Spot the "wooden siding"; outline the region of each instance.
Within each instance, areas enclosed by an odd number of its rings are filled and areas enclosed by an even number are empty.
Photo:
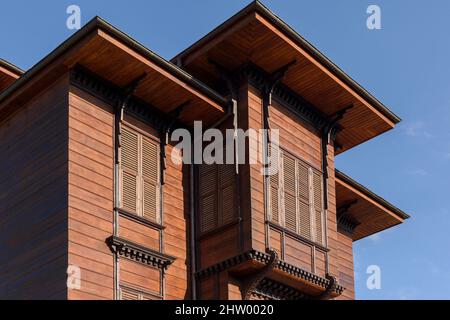
[[[279,144],[281,149],[285,150],[311,167],[317,172],[321,172],[322,166],[321,138],[318,131],[299,119],[284,107],[277,100],[273,100],[270,110],[269,124],[271,129],[278,129],[280,134]],[[282,257],[288,262],[324,277],[326,268],[326,256],[324,252],[305,242],[290,236],[281,236],[276,228],[269,228],[269,246],[273,248],[280,248]],[[264,211],[264,205],[263,201],[264,187],[263,177],[260,172],[261,164],[250,165],[251,201],[252,207],[251,211],[252,227],[251,231],[253,248],[261,251],[265,250]],[[329,186],[333,186],[329,193],[329,207],[327,220],[328,245],[331,251],[330,272],[336,272],[336,218],[334,182],[334,175],[330,175]],[[248,90],[248,119],[250,128],[258,129],[262,128],[262,99],[260,91],[249,85]],[[330,144],[328,161],[330,173],[334,171],[334,157],[333,148]]]
[[[67,263],[67,178],[68,162],[67,147],[68,79],[64,76],[32,98],[12,116],[0,124],[0,144],[2,148],[2,155],[0,159],[0,250],[0,299],[65,299],[67,295],[66,279]]]
[[[160,279],[161,271],[158,269],[152,268],[136,262],[125,259],[121,259],[120,264],[120,279],[121,285],[124,285],[128,287],[135,288],[157,295],[161,295],[161,283]]]
[[[69,101],[69,210],[68,217],[69,231],[68,236],[69,256],[68,263],[77,266],[81,269],[81,288],[69,290],[68,299],[113,299],[113,256],[105,241],[113,232],[113,119],[112,108],[104,103],[79,89],[71,87]]]
[[[265,221],[264,196],[264,177],[261,173],[262,167],[260,161],[256,164],[250,164],[250,180],[251,210],[251,223],[252,245],[253,248],[260,251],[265,252],[266,247],[265,240],[265,229],[264,225]],[[254,88],[249,86],[248,89],[248,128],[260,130],[263,126],[262,119],[262,102],[261,93]]]
[[[337,261],[338,257],[337,242],[337,218],[336,199],[335,178],[334,155],[334,148],[332,145],[328,145],[328,198],[327,223],[327,246],[329,250],[328,257],[329,269],[329,273],[335,276],[338,276],[338,270]]]
[[[343,285],[346,289],[343,293],[338,299],[344,299],[351,300],[355,299],[354,267],[353,254],[353,241],[350,235],[344,233],[338,232],[337,235],[338,257],[338,277],[341,285]]]
[[[164,209],[163,216],[165,229],[164,232],[164,253],[172,256],[176,258],[174,262],[168,269],[165,276],[165,299],[174,300],[186,299],[190,297],[188,285],[188,275],[190,271],[190,262],[188,254],[189,236],[188,228],[189,224],[189,210],[190,206],[189,197],[189,168],[181,164],[177,165],[172,158],[173,146],[169,145],[166,148],[167,159],[166,161],[167,165],[165,174],[164,197]]]

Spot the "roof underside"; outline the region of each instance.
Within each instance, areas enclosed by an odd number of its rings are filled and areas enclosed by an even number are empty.
[[[23,73],[23,71],[19,68],[4,60],[0,59],[0,93],[8,87],[20,77]]]
[[[179,55],[172,59],[192,74],[208,84],[214,88],[219,82],[220,76],[217,70],[209,61],[213,60],[230,70],[235,70],[249,62],[258,66],[269,74],[294,61],[297,62],[290,67],[282,82],[291,89],[311,103],[326,115],[331,116],[341,110],[353,105],[341,121],[343,129],[337,136],[337,142],[342,148],[336,152],[341,153],[382,133],[393,128],[400,119],[389,110],[294,31],[259,2],[254,2]]]
[[[336,201],[339,215],[340,208],[347,207],[344,213],[347,217],[354,221],[357,225],[353,232],[353,240],[356,241],[384,230],[399,224],[410,217],[408,215],[379,196],[375,194],[340,171],[336,171]]]
[[[26,73],[17,81],[0,95],[0,120],[8,114],[7,110],[13,108],[30,97],[75,66],[80,66],[119,87],[124,88],[135,80],[145,75],[135,91],[134,96],[167,113],[188,102],[180,116],[181,121],[189,125],[195,120],[201,118],[208,124],[212,123],[223,115],[226,99],[169,62],[163,59],[99,18],[94,19]]]

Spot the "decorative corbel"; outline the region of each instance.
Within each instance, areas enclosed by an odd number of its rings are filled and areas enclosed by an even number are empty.
[[[318,300],[327,300],[331,298],[334,292],[336,292],[337,287],[339,286],[338,281],[336,277],[330,274],[326,274],[325,278],[329,280],[329,284],[324,292],[317,297]]]
[[[124,111],[134,93],[141,82],[148,74],[145,73],[133,80],[127,85],[122,89],[122,93],[117,100],[115,107],[115,130],[116,134],[115,141],[115,146],[116,152],[115,158],[116,164],[119,164],[120,159],[119,158],[119,153],[118,151],[121,145],[120,140],[120,124],[123,119],[124,115]]]
[[[353,105],[351,105],[333,115],[329,117],[329,121],[323,126],[322,131],[322,166],[324,185],[323,191],[325,210],[329,209],[328,208],[328,184],[327,186],[329,176],[328,169],[328,144],[330,143],[331,139],[335,137],[335,136],[339,129],[340,131],[339,122],[344,116],[347,111],[353,107]]]
[[[277,252],[272,249],[268,249],[266,253],[270,254],[270,259],[264,268],[244,281],[241,289],[242,299],[245,300],[249,300],[252,294],[256,289],[261,281],[265,278],[267,274],[273,270],[277,265],[279,261],[279,257]]]
[[[172,130],[179,119],[182,112],[185,108],[187,106],[192,102],[190,100],[183,103],[168,113],[170,121],[161,125],[160,132],[160,167],[161,185],[165,185],[165,172],[167,167],[166,160],[167,157],[166,152],[166,147],[169,141],[169,135]]]
[[[358,201],[356,198],[355,200],[346,202],[338,208],[337,209],[337,226],[351,235],[353,231],[360,223],[353,218],[348,215],[348,213],[351,207],[355,205]]]
[[[264,125],[264,129],[270,129],[269,118],[270,117],[269,108],[272,103],[272,99],[274,88],[282,81],[290,67],[295,64],[296,64],[296,60],[294,60],[281,67],[272,73],[266,81],[263,87],[263,111]]]

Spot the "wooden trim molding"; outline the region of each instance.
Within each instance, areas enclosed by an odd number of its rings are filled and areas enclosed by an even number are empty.
[[[116,209],[121,217],[124,217],[144,225],[150,227],[152,227],[159,230],[163,230],[167,227],[158,223],[142,217],[137,215],[137,214],[129,212],[121,208],[118,208]]]
[[[324,114],[315,106],[283,84],[278,82],[274,87],[272,93],[272,98],[292,112],[302,120],[308,123],[319,130],[325,126],[328,122],[328,117]],[[261,90],[264,89],[267,82],[271,81],[271,76],[259,67],[253,64],[249,63],[239,70],[239,78],[246,78],[250,84]]]
[[[311,300],[315,298],[309,296],[298,290],[267,278],[264,278],[253,292],[253,296],[254,295],[264,300]]]
[[[116,104],[119,98],[120,99],[127,95],[122,88],[118,87],[106,80],[86,69],[81,66],[77,66],[70,71],[70,83],[75,86],[91,94],[112,106]],[[176,118],[164,113],[159,109],[131,95],[127,101],[127,105],[124,111],[130,115],[160,131],[169,126],[172,128],[184,127]]]
[[[118,255],[118,256],[126,258],[142,264],[158,268],[164,271],[175,261],[174,257],[167,255],[161,253],[151,249],[129,241],[119,237],[112,236],[105,240],[112,252]]]
[[[197,272],[196,277],[199,279],[230,269],[235,266],[251,260],[259,262],[268,265],[272,260],[271,256],[272,255],[255,250],[251,250],[228,259]],[[332,284],[330,280],[319,276],[293,265],[279,259],[274,267],[274,268],[282,271],[318,286],[319,286],[326,290],[332,287],[333,292],[338,295],[341,295],[345,288],[337,283]]]
[[[283,233],[303,243],[314,247],[324,252],[328,252],[330,251],[328,248],[321,245],[302,236],[271,221],[268,221],[269,226],[274,229]]]

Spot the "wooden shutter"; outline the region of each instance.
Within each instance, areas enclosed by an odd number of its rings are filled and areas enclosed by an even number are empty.
[[[217,165],[219,173],[218,181],[219,185],[219,192],[218,196],[219,202],[219,224],[226,224],[232,222],[235,216],[236,209],[235,198],[235,186],[234,182],[235,176],[235,166],[232,164],[220,164],[222,165]]]
[[[120,287],[120,300],[140,300],[144,301],[157,300],[161,300],[161,298],[142,292],[138,290],[133,289],[129,289],[125,287]]]
[[[151,295],[142,294],[141,299],[142,300],[147,301],[156,300],[160,300],[162,299]]]
[[[216,202],[217,194],[217,165],[209,165],[203,164],[199,166],[199,195],[200,201],[199,205],[200,217],[200,226],[201,232],[206,232],[211,230],[217,227],[217,200]]]
[[[130,129],[122,126],[121,137],[121,180],[122,184],[121,193],[121,204],[122,208],[128,211],[133,212],[148,219],[159,222],[159,160],[159,147],[157,143]]]
[[[148,219],[155,221],[158,221],[159,195],[159,165],[158,148],[157,144],[143,137],[142,144],[142,180],[143,216]]]
[[[138,135],[122,127],[121,144],[121,161],[122,173],[121,171],[122,179],[122,205],[123,209],[133,212],[137,212],[138,208],[137,202],[138,200],[137,192],[138,188],[139,152],[139,142]]]
[[[284,154],[283,157],[283,167],[284,189],[284,208],[285,228],[294,232],[297,232],[297,210],[296,183],[296,176],[295,159],[288,155]]]
[[[283,221],[283,224],[286,229],[297,233],[303,237],[323,245],[325,241],[323,198],[323,188],[322,173],[296,158],[287,153],[283,152],[282,159],[281,172],[279,176],[271,176],[270,183],[270,204],[272,215],[272,221]],[[279,201],[280,194],[283,198]],[[276,206],[277,202],[280,206]]]
[[[322,177],[320,173],[314,171],[312,177],[313,200],[313,204],[312,206],[314,214],[315,224],[315,241],[320,244],[323,244],[323,208],[322,181]]]
[[[280,217],[281,219],[280,200],[280,170],[279,155],[278,155],[276,163],[271,163],[272,167],[278,170],[270,175],[270,213],[271,213],[270,217],[271,221],[276,223],[281,224]],[[269,155],[272,160],[272,152],[276,152],[274,151],[279,149],[274,147],[270,143],[269,148]]]
[[[121,288],[120,291],[120,300],[140,300],[140,298],[139,293],[135,292],[131,290],[129,290],[125,288]]]
[[[298,161],[297,167],[298,177],[297,181],[298,185],[298,205],[299,227],[299,234],[307,239],[311,239],[311,215],[309,203],[310,203],[310,196],[309,187],[310,183],[309,174],[309,168],[305,165]]]

